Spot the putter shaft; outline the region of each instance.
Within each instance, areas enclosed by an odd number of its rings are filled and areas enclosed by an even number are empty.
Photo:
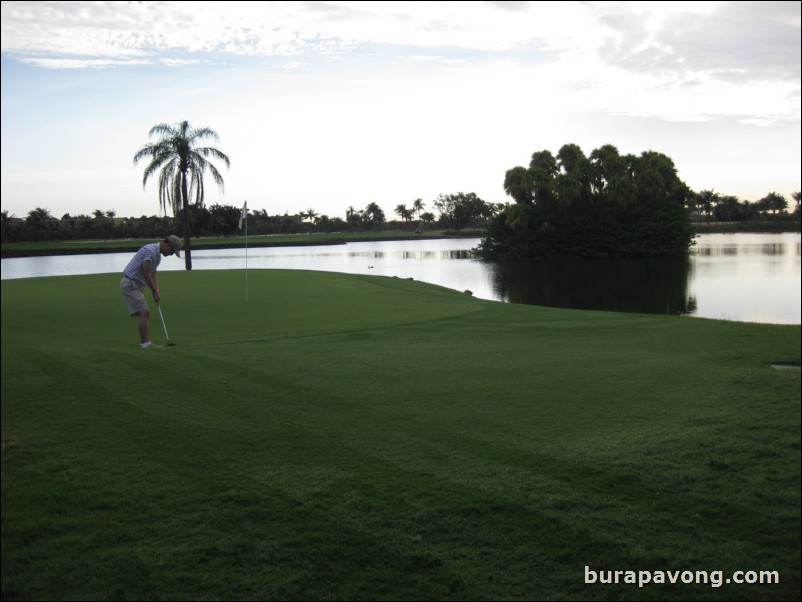
[[[167,342],[167,346],[173,346],[176,344],[172,342],[171,341],[169,335],[167,331],[166,326],[161,308],[160,304],[157,303],[157,305],[161,321]]]

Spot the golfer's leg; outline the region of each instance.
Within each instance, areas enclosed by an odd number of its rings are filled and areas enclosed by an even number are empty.
[[[139,331],[140,335],[141,343],[149,342],[149,310],[146,309],[139,312]]]

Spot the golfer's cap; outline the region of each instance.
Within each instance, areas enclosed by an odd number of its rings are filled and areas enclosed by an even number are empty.
[[[181,242],[179,238],[175,235],[171,235],[166,238],[174,250],[176,256],[180,258]]]

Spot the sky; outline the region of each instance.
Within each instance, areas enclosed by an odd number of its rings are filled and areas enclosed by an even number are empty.
[[[156,180],[143,184],[145,162],[132,162],[154,124],[187,122],[216,131],[220,140],[208,142],[230,157],[230,169],[217,162],[226,183],[223,192],[207,177],[205,202],[267,211],[271,215],[314,210],[317,214],[343,218],[349,206],[360,210],[375,201],[392,220],[396,206],[421,199],[430,212],[438,195],[472,191],[487,202],[513,202],[502,190],[506,170],[529,163],[532,153],[577,143],[586,154],[608,143],[623,153],[662,152],[673,160],[680,178],[695,191],[707,189],[753,202],[775,191],[787,198],[800,188],[802,164],[800,126],[800,2],[390,2],[229,2],[2,2],[2,118],[1,205],[8,215],[25,218],[35,208],[45,208],[55,217],[114,211],[119,218],[161,214]]]

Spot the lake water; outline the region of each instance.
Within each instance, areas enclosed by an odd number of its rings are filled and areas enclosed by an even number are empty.
[[[469,290],[480,299],[560,307],[644,313],[664,313],[751,322],[799,324],[801,314],[800,233],[769,234],[736,233],[700,235],[689,259],[671,260],[538,261],[484,262],[471,256],[480,239],[451,239],[349,243],[344,245],[247,249],[247,268],[315,270],[411,278],[461,291]],[[121,273],[132,253],[101,254],[2,259],[2,279],[101,273]],[[193,250],[193,269],[246,269],[246,249]],[[184,261],[173,257],[163,259],[160,271],[184,270]]]

